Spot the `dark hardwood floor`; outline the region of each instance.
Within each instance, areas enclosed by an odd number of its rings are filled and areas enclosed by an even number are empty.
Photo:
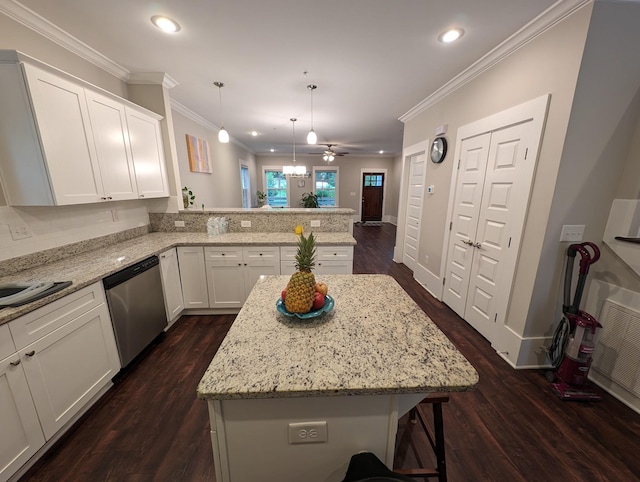
[[[447,307],[433,298],[415,281],[407,267],[391,262],[396,229],[387,223],[380,226],[355,226],[354,235],[358,241],[354,262],[354,273],[387,273],[393,276],[477,369],[481,377],[477,389],[471,392],[451,394],[450,401],[443,406],[448,479],[453,482],[481,481],[640,481],[640,416],[606,393],[603,401],[595,403],[563,402],[554,396],[540,370],[514,370],[492,350],[488,342]],[[233,316],[185,316],[154,344],[141,359],[118,377],[114,386],[20,481],[215,481],[206,404],[195,397],[195,387],[233,321]],[[434,463],[427,440],[419,431],[411,431],[404,416],[399,422],[397,466],[409,467],[416,462],[412,450],[405,447],[411,442],[428,464]],[[263,482],[272,482],[266,475]]]

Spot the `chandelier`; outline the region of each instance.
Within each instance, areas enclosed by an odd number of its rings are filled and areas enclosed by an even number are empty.
[[[287,165],[283,166],[283,174],[289,177],[306,177],[306,166],[301,165],[297,165],[296,160],[296,154],[295,131],[295,122],[298,120],[295,118],[291,118],[292,125],[293,139],[293,161],[292,165]]]

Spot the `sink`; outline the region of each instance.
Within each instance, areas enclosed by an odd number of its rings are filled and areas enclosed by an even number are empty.
[[[13,307],[22,305],[36,300],[72,285],[70,280],[65,282],[42,282],[20,283],[9,283],[0,285],[0,307],[12,306]]]

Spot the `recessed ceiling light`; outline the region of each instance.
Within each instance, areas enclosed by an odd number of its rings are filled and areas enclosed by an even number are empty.
[[[251,130],[251,135],[254,137],[258,136],[258,132],[254,130],[252,132]]]
[[[174,33],[180,30],[180,26],[177,22],[173,20],[168,17],[159,15],[154,15],[156,16],[151,17],[151,21],[154,25],[160,29],[165,32]]]
[[[380,149],[379,154],[383,154],[384,152],[385,151],[381,150]]]
[[[443,43],[449,43],[454,41],[460,38],[464,35],[464,30],[460,28],[453,28],[455,29],[450,29],[444,32],[439,35],[438,40]]]
[[[276,149],[272,148],[271,147],[270,152],[275,152],[275,150]]]

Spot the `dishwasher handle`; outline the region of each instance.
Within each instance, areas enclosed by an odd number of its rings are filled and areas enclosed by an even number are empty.
[[[103,283],[105,290],[108,290],[158,265],[159,265],[159,257],[154,255],[134,264],[103,279]]]

